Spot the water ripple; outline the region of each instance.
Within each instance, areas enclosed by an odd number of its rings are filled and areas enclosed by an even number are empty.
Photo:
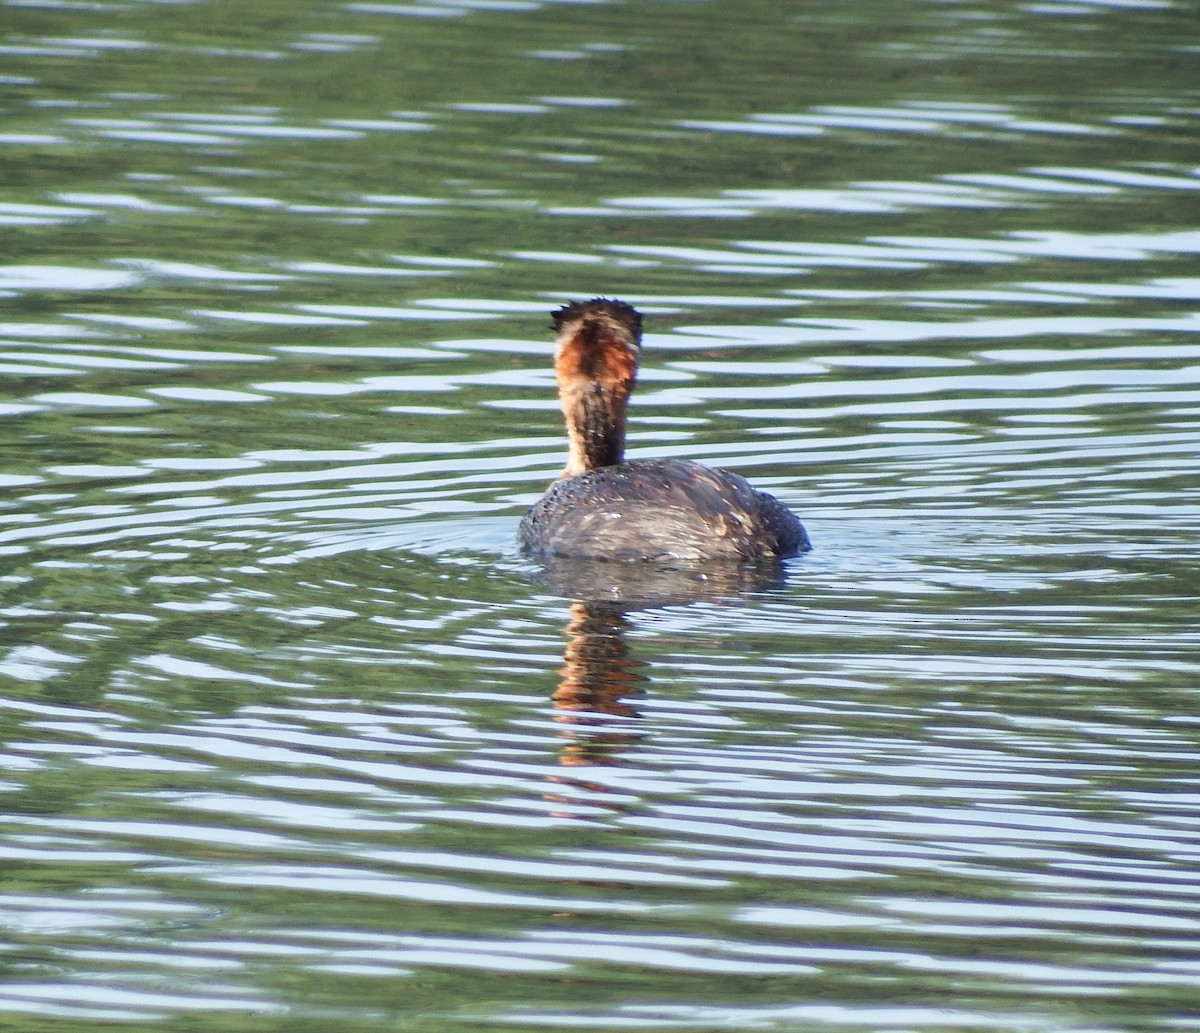
[[[450,1030],[479,1028],[977,1030],[1174,1028],[1189,1023],[1197,980],[1196,576],[1200,383],[1193,85],[1184,8],[1155,0],[910,6],[632,5],[485,0],[345,4],[277,12],[239,3],[228,25],[186,5],[111,6],[17,0],[6,5],[8,256],[0,270],[7,449],[0,506],[0,713],[5,755],[0,921],[9,969],[0,1007],[17,1024]],[[518,516],[562,469],[565,445],[552,368],[551,309],[599,293],[637,303],[647,323],[628,451],[735,467],[801,514],[817,548],[772,570],[537,568],[516,552]]]

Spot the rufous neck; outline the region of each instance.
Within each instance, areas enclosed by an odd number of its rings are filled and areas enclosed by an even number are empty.
[[[595,382],[570,383],[560,390],[560,398],[568,432],[568,461],[563,473],[563,477],[571,477],[592,469],[619,464],[624,458],[627,399]]]
[[[623,462],[628,399],[635,383],[640,335],[640,318],[630,306],[599,299],[569,307],[556,315],[556,375],[560,400],[568,432],[569,454],[563,477],[570,477],[594,469]]]

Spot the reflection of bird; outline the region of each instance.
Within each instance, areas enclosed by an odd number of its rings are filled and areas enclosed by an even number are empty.
[[[637,710],[626,698],[640,691],[639,663],[629,656],[625,636],[628,624],[619,606],[609,604],[576,602],[571,607],[571,617],[566,629],[567,641],[560,681],[553,697],[557,721],[570,726],[570,745],[562,751],[561,762],[565,767],[602,763],[612,754],[628,747],[638,736],[627,726],[606,719],[638,717]]]
[[[522,548],[537,557],[564,556],[613,560],[751,560],[792,556],[811,548],[805,530],[795,516],[772,496],[758,491],[737,474],[681,460],[623,460],[627,404],[636,376],[641,336],[641,316],[633,307],[618,301],[599,298],[566,306],[553,314],[556,335],[556,377],[569,440],[569,460],[561,476],[523,518],[519,533]]]

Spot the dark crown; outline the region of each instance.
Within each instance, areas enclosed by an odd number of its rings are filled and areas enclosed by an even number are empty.
[[[587,301],[570,303],[552,313],[552,327],[557,333],[566,322],[580,319],[585,320],[590,316],[604,315],[620,323],[629,329],[636,339],[640,337],[642,330],[642,318],[639,312],[630,305],[618,300],[599,297]]]

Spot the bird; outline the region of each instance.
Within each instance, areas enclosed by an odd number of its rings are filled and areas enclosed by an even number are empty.
[[[636,379],[642,339],[642,315],[631,305],[615,299],[600,297],[565,305],[552,313],[557,389],[568,438],[568,460],[562,473],[523,517],[517,535],[523,553],[539,560],[557,557],[621,562],[730,560],[755,561],[789,558],[811,549],[810,539],[798,518],[773,496],[760,491],[736,473],[689,461],[665,458],[624,460],[628,404]]]

